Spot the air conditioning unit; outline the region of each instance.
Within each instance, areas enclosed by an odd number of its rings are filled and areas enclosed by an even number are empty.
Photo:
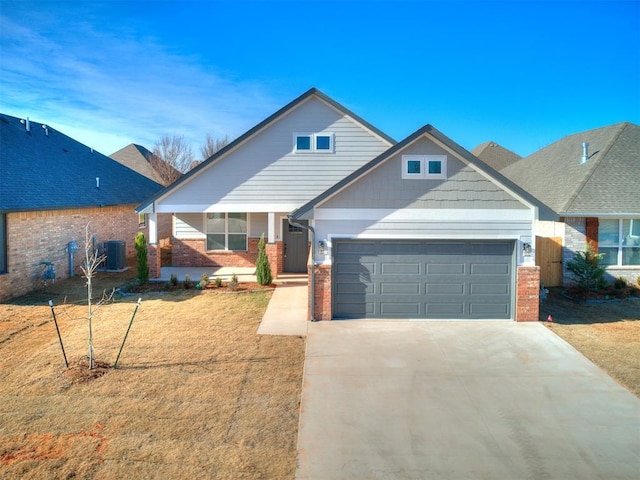
[[[121,270],[125,268],[126,260],[126,243],[123,241],[106,241],[104,244],[104,252],[106,256],[105,268],[108,270]]]

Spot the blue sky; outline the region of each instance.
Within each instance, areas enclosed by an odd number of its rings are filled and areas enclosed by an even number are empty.
[[[640,1],[494,2],[470,1],[280,1],[160,2],[16,1],[0,0],[0,112],[48,124],[107,155],[133,142],[150,148],[161,135],[184,134],[197,156],[206,134],[235,138],[308,89],[314,86],[399,141],[428,122],[468,150],[489,139],[525,156],[569,134],[623,121],[640,122]]]

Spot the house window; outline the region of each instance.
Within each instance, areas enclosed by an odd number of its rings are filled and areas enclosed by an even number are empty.
[[[143,228],[146,227],[146,214],[142,213],[139,213],[138,216],[138,220],[139,228]]]
[[[402,160],[402,179],[446,179],[446,155],[403,155]]]
[[[598,253],[603,255],[602,264],[610,266],[640,265],[640,218],[633,219],[599,219],[598,232]]]
[[[0,213],[0,274],[7,273],[7,247],[6,224],[6,214]]]
[[[247,213],[208,213],[206,219],[207,241],[207,250],[247,251]]]
[[[333,134],[321,133],[322,134],[308,133],[296,133],[294,136],[294,145],[296,153],[332,153],[334,150],[334,138]]]

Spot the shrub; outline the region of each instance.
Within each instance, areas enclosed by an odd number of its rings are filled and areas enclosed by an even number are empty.
[[[621,277],[617,277],[619,278],[616,278],[613,284],[613,286],[616,290],[620,290],[625,288],[627,287],[627,283],[625,278]]]
[[[171,274],[170,278],[170,282],[171,286],[175,286],[174,287],[178,285],[178,279],[176,275],[175,274]]]
[[[191,279],[189,274],[187,274],[185,275],[185,279],[183,282],[183,286],[185,289],[189,289],[193,288],[194,285],[192,280]]]
[[[143,233],[139,232],[135,238],[135,245],[137,261],[137,277],[140,284],[143,285],[147,283],[149,279],[149,270],[147,254],[147,246],[146,239]]]
[[[231,279],[229,283],[228,282],[228,287],[229,289],[234,291],[238,290],[239,282],[236,274],[233,274]]]
[[[573,259],[567,263],[567,269],[573,273],[576,277],[578,286],[583,289],[590,291],[595,291],[604,287],[605,285],[604,277],[605,269],[600,263],[604,255],[594,253],[588,244],[586,250],[577,252]]]
[[[271,284],[273,279],[268,258],[265,247],[264,233],[263,233],[258,244],[258,253],[256,267],[256,271],[257,283],[261,285],[267,285]]]
[[[216,288],[218,288],[222,287],[222,282],[223,284],[221,277],[216,277],[214,281]]]

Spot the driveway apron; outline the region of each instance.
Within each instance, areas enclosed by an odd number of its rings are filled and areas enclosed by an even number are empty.
[[[559,479],[640,479],[640,400],[543,325],[508,322],[426,322],[357,320],[313,323],[309,325],[298,444],[297,480],[352,479]]]

